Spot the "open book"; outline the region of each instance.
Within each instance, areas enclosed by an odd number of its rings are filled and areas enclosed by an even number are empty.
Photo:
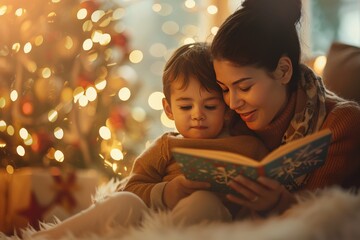
[[[213,191],[228,193],[233,192],[227,185],[228,181],[240,174],[242,174],[252,179],[256,179],[260,176],[265,176],[276,180],[287,186],[291,185],[296,178],[308,173],[323,165],[325,161],[331,140],[331,132],[328,128],[315,133],[293,141],[281,146],[268,154],[266,157],[259,161],[235,153],[213,150],[189,148],[173,148],[172,153],[175,160],[179,163],[186,178],[197,181],[205,181],[211,183]]]

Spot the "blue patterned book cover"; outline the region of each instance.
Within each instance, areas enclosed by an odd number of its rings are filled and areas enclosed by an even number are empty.
[[[212,190],[217,192],[226,193],[232,192],[227,183],[233,178],[240,174],[244,175],[252,179],[256,179],[260,175],[275,179],[285,185],[290,185],[298,177],[311,172],[324,164],[331,140],[331,134],[330,130],[326,129],[309,136],[293,141],[280,147],[269,154],[261,161],[257,161],[235,153],[212,150],[188,148],[176,148],[172,149],[172,153],[175,160],[179,163],[186,178],[192,180],[210,182],[212,186]]]

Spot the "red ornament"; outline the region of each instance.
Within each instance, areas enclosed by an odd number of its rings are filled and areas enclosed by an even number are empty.
[[[124,33],[121,33],[111,36],[111,44],[115,45],[127,50],[128,48],[128,38]]]
[[[97,2],[90,0],[86,1],[84,1],[80,3],[80,8],[85,8],[88,12],[88,16],[91,15],[94,11],[98,10],[100,6],[99,5]]]
[[[53,141],[51,137],[47,132],[40,130],[40,131],[34,134],[33,135],[33,143],[31,146],[32,150],[37,153],[41,154],[45,154],[49,148],[53,145]]]
[[[77,82],[79,83],[76,85],[83,87],[85,89],[89,87],[89,86],[93,86],[94,85],[93,81],[94,83],[93,79],[86,74],[80,74],[78,77]]]
[[[129,53],[129,40],[127,35],[123,32],[121,33],[117,33],[119,34],[113,35],[111,36],[111,40],[110,44],[112,44],[114,46],[120,47],[126,54]]]
[[[25,96],[21,101],[21,110],[23,114],[27,116],[31,116],[32,115],[34,111],[33,100],[31,96]]]
[[[126,118],[128,114],[129,114],[127,110],[119,106],[115,106],[117,107],[112,108],[110,113],[109,116],[109,120],[111,125],[116,129],[123,129],[125,126]]]

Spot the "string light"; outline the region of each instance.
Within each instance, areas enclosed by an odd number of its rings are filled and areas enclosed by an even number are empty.
[[[45,153],[44,159],[52,159],[59,163],[64,162],[68,150],[82,146],[84,140],[102,145],[98,157],[115,172],[120,175],[129,170],[124,163],[128,152],[123,149],[130,136],[143,139],[148,117],[146,106],[128,107],[138,92],[139,81],[146,81],[132,64],[148,63],[151,57],[156,59],[149,64],[148,69],[160,79],[165,63],[177,46],[169,46],[164,42],[152,42],[145,50],[141,48],[130,50],[127,44],[126,34],[127,26],[120,21],[126,16],[127,10],[124,6],[110,9],[105,11],[100,8],[101,1],[84,1],[78,6],[67,13],[72,18],[69,28],[57,29],[57,27],[69,19],[62,19],[62,9],[56,8],[64,5],[65,1],[51,0],[51,8],[47,5],[39,6],[38,11],[48,9],[42,13],[43,22],[33,19],[31,10],[24,7],[12,9],[5,5],[0,6],[0,16],[8,15],[9,19],[18,19],[12,22],[23,21],[18,33],[23,39],[10,36],[6,47],[0,45],[0,57],[21,58],[22,73],[13,75],[22,76],[20,84],[14,84],[5,96],[0,96],[0,110],[19,106],[21,117],[20,124],[11,125],[0,118],[0,131],[20,139],[20,143],[15,150],[17,155],[28,159],[33,145],[39,144],[36,154]],[[176,21],[172,16],[179,13],[174,3],[155,2],[151,7],[154,14],[162,18],[158,28],[164,34],[176,40],[177,44],[191,43],[199,40],[199,31],[205,31],[194,24]],[[218,11],[217,6],[202,3],[192,0],[185,0],[182,10],[191,13],[216,15]],[[151,109],[157,111],[162,110],[163,93],[152,90],[148,96],[148,104]],[[175,129],[174,123],[161,111],[161,124],[166,127]],[[90,134],[93,124],[104,125],[99,128],[96,139],[86,139]],[[50,136],[40,133],[35,126],[43,126],[45,123],[50,129]],[[137,133],[125,133],[130,129],[137,129]],[[127,107],[112,107],[113,102]],[[9,167],[8,173],[13,172],[13,165],[4,165]],[[0,138],[0,148],[7,145]],[[40,109],[39,101],[48,107]],[[96,108],[102,104],[109,104],[102,109]],[[92,116],[106,118],[102,122]],[[81,114],[83,121],[77,122]],[[28,124],[21,127],[23,120]],[[72,132],[74,128],[79,128],[76,133]],[[211,34],[216,34],[213,26]],[[130,125],[139,123],[141,127]],[[13,64],[15,70],[17,64]],[[108,110],[110,116],[106,116]]]

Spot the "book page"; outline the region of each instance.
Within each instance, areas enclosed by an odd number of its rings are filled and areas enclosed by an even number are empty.
[[[252,166],[258,166],[259,164],[260,163],[252,159],[242,155],[230,152],[214,150],[200,149],[180,148],[175,148],[171,150],[174,152],[183,153],[199,157],[214,159],[221,161],[237,164],[241,163],[245,165]]]
[[[294,150],[315,140],[331,134],[331,132],[329,129],[325,129],[315,133],[293,141],[281,146],[270,153],[262,160],[261,161],[261,165],[263,165],[269,162],[276,158],[284,155]]]

